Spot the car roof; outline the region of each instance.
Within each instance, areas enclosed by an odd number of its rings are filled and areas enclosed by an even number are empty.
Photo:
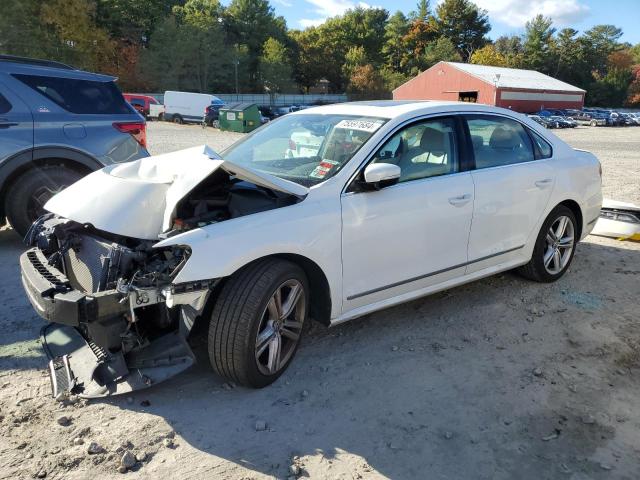
[[[502,113],[508,112],[515,115],[514,111],[488,105],[465,102],[449,101],[406,101],[380,100],[376,101],[349,102],[313,107],[291,113],[291,115],[328,114],[351,115],[391,119],[408,114],[421,114],[463,111],[469,112]]]
[[[66,65],[55,66],[54,62],[50,65],[36,61],[30,63],[25,60],[16,61],[8,57],[0,58],[0,72],[10,74],[19,74],[41,76],[47,76],[74,79],[102,82],[109,82],[117,80],[117,77],[89,72],[75,69]]]

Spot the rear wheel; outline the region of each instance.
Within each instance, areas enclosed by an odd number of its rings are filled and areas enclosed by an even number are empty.
[[[62,190],[83,177],[81,173],[63,166],[46,166],[31,169],[19,176],[11,185],[7,192],[5,203],[5,211],[9,222],[17,233],[24,237],[31,223],[45,213],[44,206],[49,199]]]
[[[579,239],[576,218],[572,211],[564,205],[559,205],[548,216],[539,232],[530,262],[519,269],[519,273],[528,278],[540,282],[552,282],[557,280],[564,274],[571,264],[577,243]]]
[[[213,309],[209,327],[208,344],[209,357],[213,368],[218,374],[241,385],[260,389],[274,382],[287,368],[297,350],[308,313],[309,297],[308,281],[303,270],[294,263],[278,259],[264,259],[246,266],[231,277],[221,291]]]
[[[173,123],[179,124],[183,124],[184,123],[182,117],[179,115],[174,115],[172,121],[173,119]]]

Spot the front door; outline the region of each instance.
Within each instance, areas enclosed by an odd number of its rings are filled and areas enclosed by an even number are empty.
[[[412,292],[463,274],[467,257],[467,245],[473,209],[474,187],[470,172],[460,172],[460,166],[455,122],[450,117],[420,121],[398,131],[381,147],[371,162],[393,163],[401,167],[401,178],[397,184],[375,191],[348,191],[342,195],[343,245],[343,313],[356,308]]]

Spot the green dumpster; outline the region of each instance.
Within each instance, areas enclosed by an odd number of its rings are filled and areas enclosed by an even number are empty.
[[[257,105],[250,103],[237,103],[223,106],[219,112],[219,122],[220,130],[225,131],[231,131],[243,133],[249,132],[257,128],[261,125],[261,116]]]

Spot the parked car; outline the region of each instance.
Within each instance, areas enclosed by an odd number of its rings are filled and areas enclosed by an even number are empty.
[[[536,113],[538,115],[542,117],[559,116],[565,116],[564,111],[555,109],[543,109]]]
[[[618,112],[613,111],[609,113],[609,120],[612,126],[625,126],[627,125],[627,121],[625,117],[621,114]]]
[[[579,124],[594,126],[606,126],[606,119],[601,116],[595,115],[591,113],[584,111],[572,114],[572,118]]]
[[[553,116],[547,117],[551,122],[555,122],[559,127],[560,128],[573,128],[577,127],[577,122],[571,118],[554,115]]]
[[[205,107],[204,116],[202,123],[203,127],[210,126],[215,128],[219,128],[219,115],[220,109],[225,105],[222,103],[215,103]]]
[[[4,224],[6,219],[20,235],[24,235],[32,222],[44,212],[43,206],[53,195],[87,174],[106,165],[121,163],[147,156],[145,121],[125,100],[116,85],[113,77],[78,70],[60,63],[4,55],[0,55],[0,224]]]
[[[223,106],[224,102],[220,98],[210,94],[170,91],[166,91],[164,95],[164,102],[165,110],[163,116],[164,120],[179,124],[188,123],[201,123],[203,120],[203,113],[206,107],[213,105]]]
[[[550,121],[550,117],[542,117],[538,115],[528,115],[528,117],[532,119],[532,120],[546,128],[559,128],[559,124],[558,123],[551,120]]]
[[[633,119],[635,123],[635,125],[640,125],[640,113],[636,112],[631,112],[627,115],[630,115]]]
[[[631,114],[629,113],[620,113],[619,115],[621,116],[627,126],[635,126],[639,124],[640,124],[637,118]]]
[[[292,113],[244,137],[219,154],[206,147],[196,147],[97,171],[52,198],[45,206],[49,212],[34,224],[27,239],[30,247],[20,258],[24,286],[37,312],[51,322],[43,331],[44,350],[52,359],[50,370],[57,394],[69,390],[87,397],[127,392],[157,383],[189,367],[195,360],[185,339],[197,321],[208,324],[208,353],[215,372],[243,386],[263,387],[275,381],[292,361],[309,318],[331,325],[516,267],[525,277],[542,282],[555,282],[568,271],[578,242],[591,232],[601,209],[601,165],[593,154],[572,148],[532,120],[508,110],[480,104],[437,102],[379,102],[328,105]],[[306,154],[290,158],[285,155],[291,141],[306,132],[310,140]]]
[[[150,115],[150,105],[159,105],[159,103],[154,97],[147,95],[135,94],[127,93],[123,93],[123,96],[127,102],[131,105],[142,115],[146,118]]]
[[[164,116],[165,108],[163,104],[150,104],[149,108],[148,119],[151,120],[156,120],[160,121],[164,120]]]

